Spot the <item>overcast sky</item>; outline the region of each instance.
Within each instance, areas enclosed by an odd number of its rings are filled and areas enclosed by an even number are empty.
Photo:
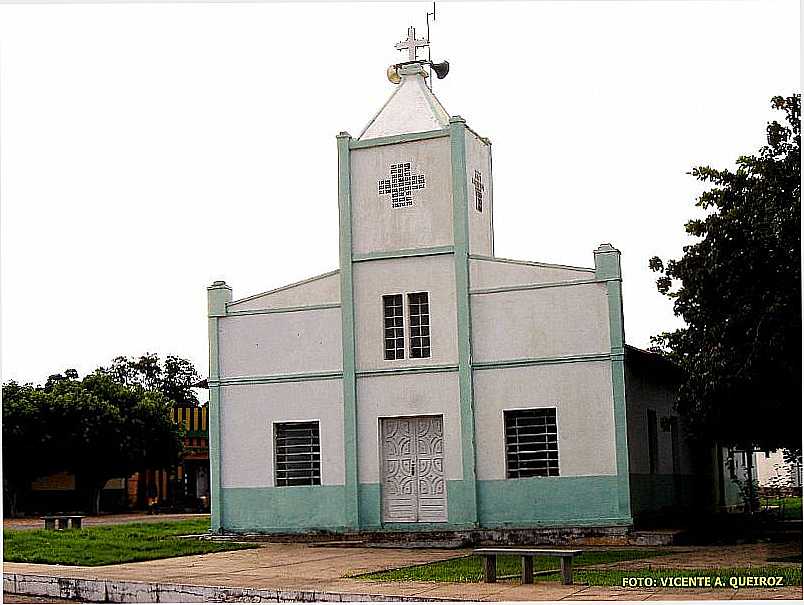
[[[0,5],[0,199],[2,203],[2,380],[43,381],[48,374],[73,366],[83,374],[117,356],[153,352],[188,357],[207,375],[206,285],[225,278],[239,298],[337,268],[336,134],[343,129],[357,135],[394,89],[385,77],[386,66],[404,58],[393,46],[412,24],[423,33],[428,3],[43,4],[34,6]],[[657,294],[647,259],[680,255],[699,184],[685,172],[702,163],[725,168],[763,144],[771,95],[789,95],[800,88],[799,3],[795,1],[440,3],[431,34],[433,59],[450,59],[451,73],[434,88],[445,107],[493,142],[497,256],[593,267],[593,249],[605,241],[622,250],[626,338],[634,346],[648,346],[650,336],[678,325],[668,300]]]

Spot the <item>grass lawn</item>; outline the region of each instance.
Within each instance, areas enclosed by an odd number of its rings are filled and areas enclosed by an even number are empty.
[[[3,560],[9,562],[19,562],[95,566],[241,549],[255,547],[251,545],[228,543],[218,543],[177,537],[182,535],[205,533],[209,528],[209,520],[202,518],[189,520],[126,524],[88,527],[80,530],[4,530]]]
[[[355,576],[365,580],[387,581],[415,580],[428,581],[461,582],[481,582],[483,575],[482,556],[471,555],[438,562]],[[648,550],[610,550],[606,551],[588,551],[575,558],[573,563],[575,567],[625,561],[660,556],[667,553],[662,551]],[[505,555],[497,557],[497,576],[516,575],[521,574],[521,557]],[[533,564],[534,572],[558,569],[559,559],[552,557],[534,557]]]
[[[751,577],[782,578],[781,586],[802,586],[802,566],[769,566],[744,568],[692,569],[666,569],[616,570],[607,569],[595,570],[578,570],[573,573],[573,581],[577,584],[586,584],[594,586],[623,586],[623,578],[653,578],[655,582],[654,587],[662,587],[661,579],[670,578],[695,577],[712,577],[713,587],[719,587],[714,584],[716,578],[720,578],[723,588],[731,588],[730,579],[735,577],[738,581],[742,578]],[[560,581],[560,574],[551,574],[534,579],[546,581]],[[745,582],[738,585],[745,588]]]
[[[627,562],[619,569],[577,569],[581,567],[649,558],[671,553],[664,551],[640,550],[610,550],[606,551],[589,551],[574,559],[573,583],[597,586],[623,586],[623,578],[651,578],[655,580],[654,587],[661,587],[662,578],[711,577],[714,588],[716,577],[720,578],[723,587],[730,588],[730,578],[759,577],[783,577],[782,586],[800,586],[802,582],[802,566],[777,566],[773,565],[745,568],[698,569],[651,569],[629,570]],[[409,580],[455,582],[481,582],[483,576],[482,557],[471,555],[438,562],[355,576],[365,580],[389,582]],[[521,559],[517,556],[497,556],[497,577],[509,575],[519,576],[521,572]],[[534,557],[534,572],[556,570],[559,564],[555,557]],[[535,575],[534,581],[560,582],[560,573]]]
[[[802,497],[787,497],[785,498],[771,499],[767,500],[767,504],[771,506],[783,506],[784,517],[783,518],[787,520],[798,520],[802,519]],[[763,499],[761,504],[765,505],[766,501]]]

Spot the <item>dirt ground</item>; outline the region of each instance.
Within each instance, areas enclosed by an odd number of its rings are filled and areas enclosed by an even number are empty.
[[[158,514],[150,515],[143,512],[137,513],[113,514],[85,517],[82,522],[83,526],[114,525],[128,523],[142,523],[166,521],[176,521],[208,517],[208,514]],[[15,530],[34,529],[43,529],[43,521],[38,517],[26,517],[11,519],[3,518],[3,528]]]

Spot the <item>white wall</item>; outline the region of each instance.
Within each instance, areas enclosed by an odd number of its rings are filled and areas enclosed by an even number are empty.
[[[560,476],[609,475],[616,474],[616,455],[610,361],[600,361],[497,369],[475,370],[473,374],[475,405],[475,421],[478,480],[506,479],[503,410],[529,408],[555,407],[557,411]]]
[[[353,221],[352,234],[354,254],[449,245],[453,242],[451,162],[449,137],[352,150],[351,155],[351,194]],[[425,174],[426,188],[413,192],[413,206],[392,208],[390,194],[378,195],[378,180],[390,178],[390,164],[411,162],[411,174]]]
[[[289,373],[335,371],[342,370],[342,349],[340,308],[222,317],[219,321],[219,337],[221,377],[285,374]]]
[[[594,269],[576,269],[544,264],[530,263],[526,261],[512,262],[470,259],[470,283],[472,289],[478,289],[522,285],[560,282],[594,278]]]
[[[357,263],[354,269],[354,290],[357,369],[361,370],[445,364],[457,364],[457,325],[456,292],[453,254],[381,260]],[[406,341],[406,359],[386,361],[384,355],[383,295],[390,294],[418,292],[429,292],[431,339],[431,358],[409,360]],[[406,337],[409,338],[407,310],[405,315]]]
[[[323,485],[344,485],[343,413],[342,380],[334,380],[227,386],[222,387],[221,421],[222,487],[274,487],[273,456],[273,423],[280,422],[318,420],[321,440],[321,468]]]
[[[467,193],[467,209],[469,220],[469,250],[471,254],[486,255],[492,255],[492,214],[493,206],[491,160],[491,148],[489,144],[485,143],[474,133],[467,129],[465,137]],[[473,181],[476,169],[480,174],[483,187],[482,196],[482,212],[478,211],[476,205],[475,188]]]
[[[260,294],[248,297],[239,301],[234,301],[228,305],[228,310],[233,311],[270,309],[327,304],[336,304],[340,302],[340,282],[339,272],[335,271],[292,284]]]
[[[600,353],[610,352],[608,306],[605,284],[593,283],[573,286],[473,295],[471,301],[473,356],[476,361],[504,360]]]
[[[462,479],[461,437],[458,376],[456,372],[426,374],[401,374],[384,376],[358,377],[358,408],[359,479],[362,484],[379,482],[379,418],[384,417],[442,414],[444,423],[445,474],[448,480]]]

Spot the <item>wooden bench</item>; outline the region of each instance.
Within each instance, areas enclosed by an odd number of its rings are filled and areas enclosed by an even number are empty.
[[[572,584],[572,561],[574,557],[582,554],[583,550],[569,550],[526,548],[479,548],[473,550],[473,553],[484,557],[484,581],[490,583],[496,582],[497,577],[496,570],[496,561],[497,555],[519,555],[522,559],[522,584],[533,584],[533,556],[539,556],[560,557],[560,568],[562,583],[566,585]]]
[[[77,515],[49,515],[41,517],[44,522],[44,528],[51,530],[71,528],[76,529],[80,529],[82,526],[82,520],[85,516]]]

